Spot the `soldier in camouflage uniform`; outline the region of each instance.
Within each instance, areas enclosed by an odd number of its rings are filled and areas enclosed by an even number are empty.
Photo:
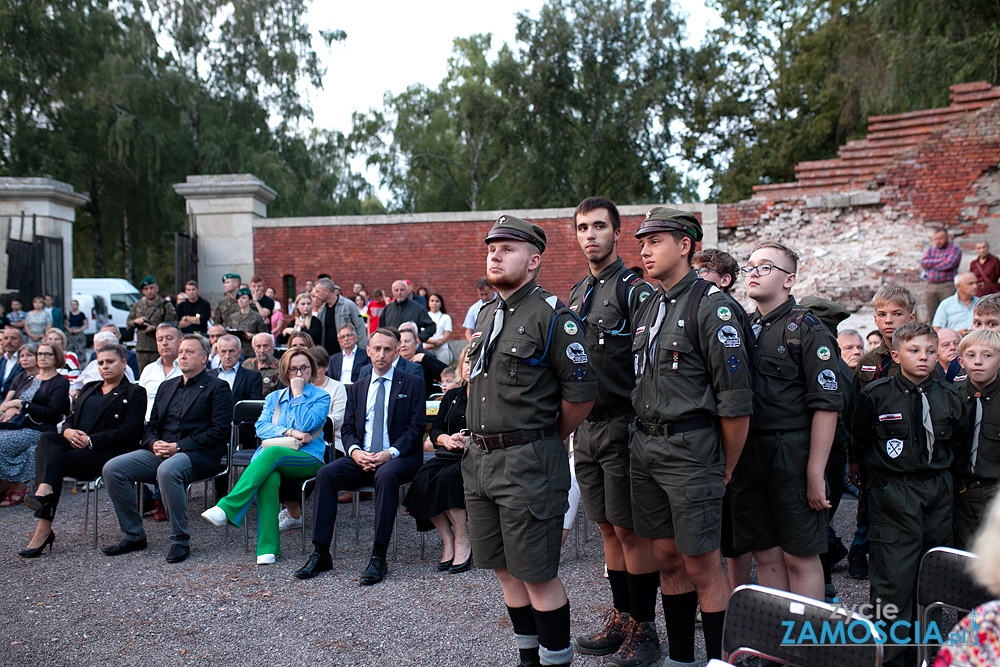
[[[274,345],[274,337],[269,333],[259,333],[253,336],[252,343],[255,355],[253,358],[246,359],[242,364],[243,368],[259,372],[262,376],[264,398],[273,391],[279,388],[280,381],[277,360],[273,357]]]
[[[239,310],[227,316],[225,325],[228,330],[241,339],[243,348],[243,358],[248,359],[255,356],[253,351],[252,340],[254,334],[269,332],[268,327],[258,312],[251,308],[252,294],[248,288],[240,288],[237,293],[237,303]]]
[[[218,324],[229,328],[233,328],[227,319],[240,310],[236,300],[236,294],[241,282],[241,277],[237,274],[230,273],[224,275],[223,280],[224,289],[225,293],[216,306],[212,316],[213,323]]]
[[[157,325],[164,322],[176,322],[177,318],[173,305],[159,296],[156,280],[151,276],[146,276],[141,280],[140,289],[145,297],[132,304],[126,323],[127,330],[130,336],[136,332],[136,346],[135,350],[140,370],[150,363],[154,362],[159,356],[157,349],[155,335]]]

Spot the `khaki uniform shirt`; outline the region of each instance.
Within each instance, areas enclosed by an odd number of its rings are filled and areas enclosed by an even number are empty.
[[[272,358],[268,365],[260,365],[255,357],[246,360],[242,363],[242,367],[248,370],[253,370],[259,372],[262,377],[263,394],[265,397],[270,393],[278,388],[280,383],[277,360]]]
[[[230,328],[237,328],[230,325],[228,318],[234,314],[239,312],[239,307],[235,298],[225,293],[217,305],[213,314],[212,319],[214,324],[218,324]]]
[[[257,311],[251,308],[248,313],[242,313],[238,310],[234,313],[227,316],[225,325],[228,330],[238,330],[247,334],[247,338],[241,339],[245,359],[254,355],[251,339],[254,334],[269,332],[269,329],[260,315]]]
[[[576,404],[597,399],[597,381],[590,366],[583,329],[566,305],[531,281],[511,296],[505,305],[505,320],[485,370],[470,380],[469,404],[467,410],[467,422],[472,432],[490,434],[546,428],[556,425],[562,399]],[[473,368],[487,346],[487,334],[499,302],[499,296],[486,304],[480,311],[470,345],[469,358]]]
[[[877,348],[868,352],[862,356],[855,369],[858,391],[877,379],[894,376],[899,371],[899,365],[892,360],[889,348],[884,340]]]
[[[975,428],[976,401],[974,396],[979,390],[969,381],[956,385],[965,403],[968,417],[968,436],[955,453],[955,464],[956,477],[962,479],[974,478],[978,480],[994,482],[1000,480],[1000,379],[996,379],[981,392],[982,417],[979,434],[975,465],[972,469],[971,451]]]
[[[159,295],[156,301],[151,302],[144,297],[135,302],[130,309],[126,324],[129,331],[137,329],[134,323],[135,319],[144,317],[151,327],[146,333],[140,325],[136,345],[136,351],[151,352],[157,352],[155,333],[157,325],[164,322],[176,322],[177,318],[173,305],[165,300]]]

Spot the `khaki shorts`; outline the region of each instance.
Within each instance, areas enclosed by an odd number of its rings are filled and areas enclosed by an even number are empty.
[[[566,448],[557,435],[522,445],[486,452],[474,445],[466,449],[462,462],[466,506],[474,558],[477,567],[487,569],[507,569],[513,578],[530,583],[544,583],[557,577],[560,557],[563,517],[569,506],[570,472]]]
[[[598,422],[584,421],[577,429],[574,444],[575,471],[587,517],[596,522],[609,522],[613,525],[624,528],[633,528],[629,465],[629,425],[634,419],[634,415],[620,415]]]
[[[692,556],[708,553],[720,548],[722,509],[724,490],[724,464],[717,428],[710,427],[668,436],[650,436],[636,430],[633,425],[630,429],[631,491],[635,533],[640,536],[653,539],[673,537],[680,553]]]
[[[765,435],[748,437],[729,486],[735,548],[745,551],[761,551],[777,547],[794,556],[810,556],[824,553],[827,549],[828,510],[813,510],[808,502],[806,474],[810,445],[810,429],[791,431],[775,431]]]

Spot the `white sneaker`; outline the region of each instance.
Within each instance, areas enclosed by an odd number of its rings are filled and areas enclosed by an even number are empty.
[[[201,514],[202,517],[212,524],[218,527],[222,527],[226,525],[228,519],[226,514],[222,508],[218,506],[213,506]]]
[[[301,527],[303,524],[302,518],[295,518],[291,516],[286,508],[282,508],[278,515],[279,527],[279,531],[286,531]]]
[[[262,554],[257,556],[257,565],[269,564],[273,564],[276,562],[276,558],[274,554]]]

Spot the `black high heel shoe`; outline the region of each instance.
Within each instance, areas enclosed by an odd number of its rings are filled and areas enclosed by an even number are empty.
[[[54,501],[54,494],[49,494],[41,496],[30,494],[26,494],[24,497],[24,503],[27,508],[33,511],[37,511],[43,508],[51,506]]]
[[[453,558],[448,560],[439,562],[436,567],[438,571],[446,571],[450,569],[453,564]]]
[[[18,556],[25,558],[37,558],[42,554],[46,547],[49,547],[50,552],[51,552],[55,537],[54,531],[50,531],[50,533],[41,546],[33,549],[25,549],[18,552]]]
[[[464,563],[456,564],[452,565],[449,569],[449,574],[456,574],[465,572],[473,568],[473,557],[471,553],[467,559]]]

